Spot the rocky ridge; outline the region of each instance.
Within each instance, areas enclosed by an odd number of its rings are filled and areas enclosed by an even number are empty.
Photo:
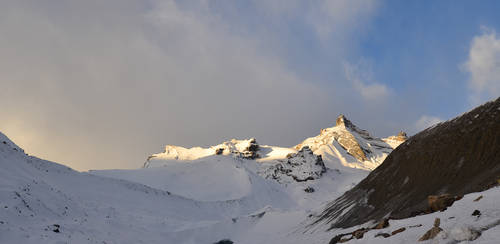
[[[260,157],[259,152],[260,147],[255,138],[243,140],[234,139],[222,143],[218,145],[207,148],[196,147],[190,148],[186,148],[178,146],[170,145],[165,146],[165,149],[163,153],[154,154],[148,157],[142,168],[155,167],[155,163],[161,163],[163,161],[173,160],[178,161],[189,161],[213,155],[229,155],[245,159],[255,159]]]

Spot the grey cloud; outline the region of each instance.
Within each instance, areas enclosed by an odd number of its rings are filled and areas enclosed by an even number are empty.
[[[291,72],[282,66],[281,60],[258,51],[251,40],[244,40],[225,32],[208,16],[194,16],[179,9],[174,2],[163,3],[150,10],[137,5],[135,1],[70,1],[61,6],[49,6],[54,1],[10,3],[1,10],[0,36],[2,100],[5,108],[1,112],[1,129],[33,154],[65,163],[80,169],[120,167],[138,167],[148,154],[159,151],[164,143],[177,143],[185,146],[215,143],[233,136],[257,136],[276,131],[282,135],[280,139],[268,140],[273,142],[291,140],[285,132],[299,128],[313,112],[307,112],[310,103],[325,104],[321,90],[302,82]],[[280,128],[271,128],[272,123]]]
[[[173,1],[91,0],[75,1],[32,0],[7,2],[0,10],[0,100],[2,104],[0,130],[32,154],[69,165],[77,169],[138,168],[149,154],[159,152],[166,143],[187,146],[215,144],[233,137],[255,137],[261,142],[271,144],[292,145],[331,124],[338,113],[351,111],[356,120],[370,119],[365,125],[373,121],[370,111],[374,109],[348,94],[353,94],[354,87],[342,85],[332,87],[311,82],[308,78],[289,69],[282,57],[261,47],[266,37],[233,34],[229,25],[207,9],[200,11],[190,11],[181,7]],[[331,80],[345,81],[344,73]],[[379,131],[389,131],[395,125],[387,125]]]

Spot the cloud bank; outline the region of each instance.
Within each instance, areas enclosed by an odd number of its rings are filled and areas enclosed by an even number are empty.
[[[341,85],[337,90],[326,89],[292,69],[284,57],[268,50],[280,48],[280,36],[264,36],[269,30],[235,31],[238,26],[216,12],[207,1],[195,1],[191,4],[173,1],[94,0],[80,1],[26,0],[3,3],[0,12],[0,71],[0,100],[2,104],[0,130],[26,149],[28,153],[69,165],[77,169],[130,168],[140,167],[148,154],[160,151],[165,143],[189,146],[214,144],[232,137],[256,137],[265,143],[293,145],[303,139],[305,133],[318,130],[319,120],[323,124],[333,120],[337,113],[351,109],[338,102],[343,99]],[[321,1],[309,11],[319,18],[309,23],[322,39],[334,42],[336,50],[342,50],[341,41],[335,41],[337,35],[346,40],[350,25],[360,25],[359,20],[373,11],[373,1],[335,1],[332,7],[330,1]],[[298,18],[298,7],[286,10],[267,8],[271,19]],[[370,97],[385,92],[383,88],[361,83],[362,96]],[[343,74],[339,74],[338,79],[344,82]]]
[[[497,36],[496,31],[483,27],[483,33],[480,35],[473,38],[469,53],[468,61],[463,65],[466,71],[470,72],[469,87],[471,91],[470,100],[473,105],[477,105],[483,102],[500,96],[500,40]]]

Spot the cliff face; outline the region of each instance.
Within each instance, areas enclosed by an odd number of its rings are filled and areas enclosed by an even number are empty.
[[[398,147],[386,158],[384,162],[355,187],[331,203],[316,220],[314,224],[325,223],[330,224],[331,228],[348,227],[387,217],[400,218],[408,217],[427,208],[427,200],[429,195],[449,194],[456,196],[483,190],[496,183],[500,176],[500,98],[485,104],[463,115],[425,130],[412,137]]]

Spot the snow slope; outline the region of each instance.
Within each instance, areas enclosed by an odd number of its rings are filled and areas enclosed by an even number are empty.
[[[365,233],[362,239],[353,239],[345,243],[373,243],[375,244],[396,243],[476,243],[493,244],[500,243],[500,208],[498,202],[500,198],[500,187],[495,187],[486,191],[468,194],[464,196],[461,200],[457,201],[445,211],[403,219],[395,220],[389,220],[389,227],[382,229],[377,229],[371,230]],[[316,243],[327,243],[335,236],[339,234],[349,233],[362,228],[372,227],[375,223],[367,223],[349,228],[345,229],[334,229],[330,231],[325,231],[330,225],[318,225],[311,229],[306,228],[307,221],[303,223],[305,232],[295,232],[289,233],[283,239],[277,238],[281,241],[285,240],[298,243],[301,241],[313,244]],[[432,228],[436,218],[440,218],[440,227],[443,231],[438,234],[434,239],[420,242],[418,241],[428,230]],[[374,236],[380,233],[390,233],[401,228],[406,228],[403,232],[392,235],[387,238]],[[480,215],[472,215],[477,209]]]
[[[254,212],[266,207],[262,202],[273,202],[285,208],[288,204],[286,197],[277,193],[270,195],[262,194],[258,197],[269,199],[251,199],[246,201],[201,202],[184,198],[166,191],[127,181],[108,178],[77,172],[67,167],[26,155],[9,141],[0,144],[0,243],[206,243],[210,243],[225,237],[225,232],[212,233],[208,236],[192,235],[200,229],[219,225],[241,216],[251,216]],[[0,134],[2,139],[6,137]]]
[[[285,148],[255,145],[255,140],[233,140],[221,153],[217,153],[218,146],[209,152],[197,149],[160,154],[149,160],[143,169],[94,171],[87,173],[77,172],[67,167],[30,156],[0,133],[0,243],[214,243],[223,239],[229,239],[237,243],[327,243],[336,235],[373,225],[368,223],[350,228],[327,231],[328,225],[316,225],[312,228],[308,225],[325,205],[351,188],[367,175],[368,171],[388,148],[382,141],[394,148],[400,138],[396,137],[384,140],[369,137],[350,126],[331,128],[297,148]],[[482,233],[473,243],[500,243],[500,209],[497,203],[500,198],[500,188],[496,187],[481,193],[473,193],[456,202],[446,211],[400,220],[390,220],[390,226],[385,229],[367,231],[362,239],[352,239],[349,243],[413,243],[430,228],[436,217],[440,218],[443,231],[436,239],[443,243],[455,243],[471,238],[478,232]],[[354,137],[359,148],[370,149],[363,152],[368,161],[357,161],[350,148],[356,150],[356,144],[345,140]],[[387,238],[374,236],[380,232],[389,233],[402,227],[407,230]],[[270,168],[279,178],[268,177]],[[475,209],[481,211],[481,216],[471,216]],[[343,137],[330,132],[352,134]],[[484,196],[479,201],[475,201],[480,195]],[[316,155],[310,154],[309,146]]]

